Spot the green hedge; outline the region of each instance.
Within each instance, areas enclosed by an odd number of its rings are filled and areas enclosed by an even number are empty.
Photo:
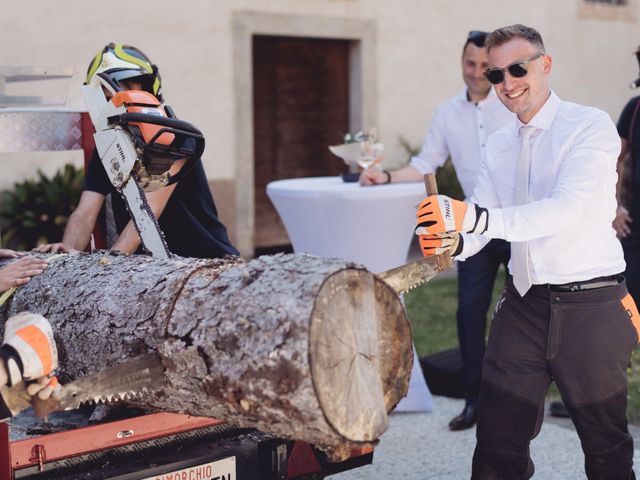
[[[84,174],[83,170],[67,164],[56,172],[54,176],[49,179],[41,170],[37,171],[36,178],[15,184],[12,190],[3,191],[0,196],[0,223],[1,243],[3,247],[19,250],[29,250],[40,244],[60,241],[70,214],[74,211],[77,206],[82,190]]]

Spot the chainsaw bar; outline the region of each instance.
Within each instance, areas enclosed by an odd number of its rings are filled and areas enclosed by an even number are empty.
[[[430,256],[414,262],[392,269],[383,272],[377,275],[380,278],[399,294],[403,294],[420,285],[430,280],[439,273],[450,268],[454,264],[449,252],[438,255]]]
[[[160,258],[170,258],[171,254],[162,231],[159,225],[156,217],[149,206],[139,180],[138,175],[132,171],[129,180],[125,183],[120,192],[124,199],[132,219],[134,225],[142,241],[143,247],[155,257]]]
[[[140,237],[143,247],[155,257],[162,258],[170,258],[171,254],[157,220],[147,201],[137,173],[139,161],[138,153],[128,132],[120,128],[111,128],[106,130],[98,131],[94,134],[95,143],[104,169],[111,183],[124,199],[136,230]]]
[[[107,368],[97,373],[85,376],[63,386],[61,394],[53,398],[44,401],[35,396],[33,400],[33,405],[36,415],[44,419],[50,412],[78,409],[82,404],[92,404],[109,403],[136,398],[157,388],[164,384],[164,368],[157,353],[151,353],[134,358],[118,365]]]

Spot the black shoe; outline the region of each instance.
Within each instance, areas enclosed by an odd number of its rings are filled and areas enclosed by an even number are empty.
[[[456,431],[468,429],[474,426],[476,422],[476,404],[466,404],[462,412],[451,420],[449,424],[449,429],[452,431]]]
[[[551,416],[558,417],[569,418],[570,416],[563,401],[556,400],[558,401],[552,401],[549,408]]]

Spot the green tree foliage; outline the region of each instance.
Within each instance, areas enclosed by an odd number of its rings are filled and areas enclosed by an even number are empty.
[[[455,199],[463,200],[465,197],[456,175],[455,171],[450,158],[449,158],[443,166],[436,171],[436,180],[439,193],[443,194]],[[420,152],[420,145],[413,145],[405,138],[400,136],[398,140],[403,149],[406,151],[408,156],[407,161]]]
[[[38,170],[36,179],[28,180],[15,184],[13,190],[3,191],[0,197],[0,232],[3,247],[19,250],[28,250],[40,244],[60,241],[69,216],[77,206],[81,194],[84,174],[82,169],[77,169],[72,164],[67,164],[56,172],[52,178],[47,178],[42,171]]]

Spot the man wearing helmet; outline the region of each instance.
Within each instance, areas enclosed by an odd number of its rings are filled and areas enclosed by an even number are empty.
[[[238,251],[230,243],[225,226],[219,221],[216,207],[209,187],[201,160],[197,159],[177,184],[166,186],[154,192],[146,193],[147,202],[157,218],[171,252],[184,257],[216,258],[228,255],[238,255]],[[36,251],[47,252],[84,250],[89,242],[91,233],[107,195],[111,194],[114,217],[119,236],[111,249],[133,254],[139,249],[141,242],[128,213],[124,200],[110,182],[95,150],[93,157],[86,173],[84,189],[77,208],[70,217],[61,243],[40,246]],[[160,76],[157,68],[144,53],[132,46],[109,43],[93,58],[87,73],[87,84],[97,75],[107,98],[111,98],[115,93],[125,90],[144,90],[154,95],[159,101],[163,102]],[[184,164],[184,159],[173,162],[169,173],[174,176]]]

